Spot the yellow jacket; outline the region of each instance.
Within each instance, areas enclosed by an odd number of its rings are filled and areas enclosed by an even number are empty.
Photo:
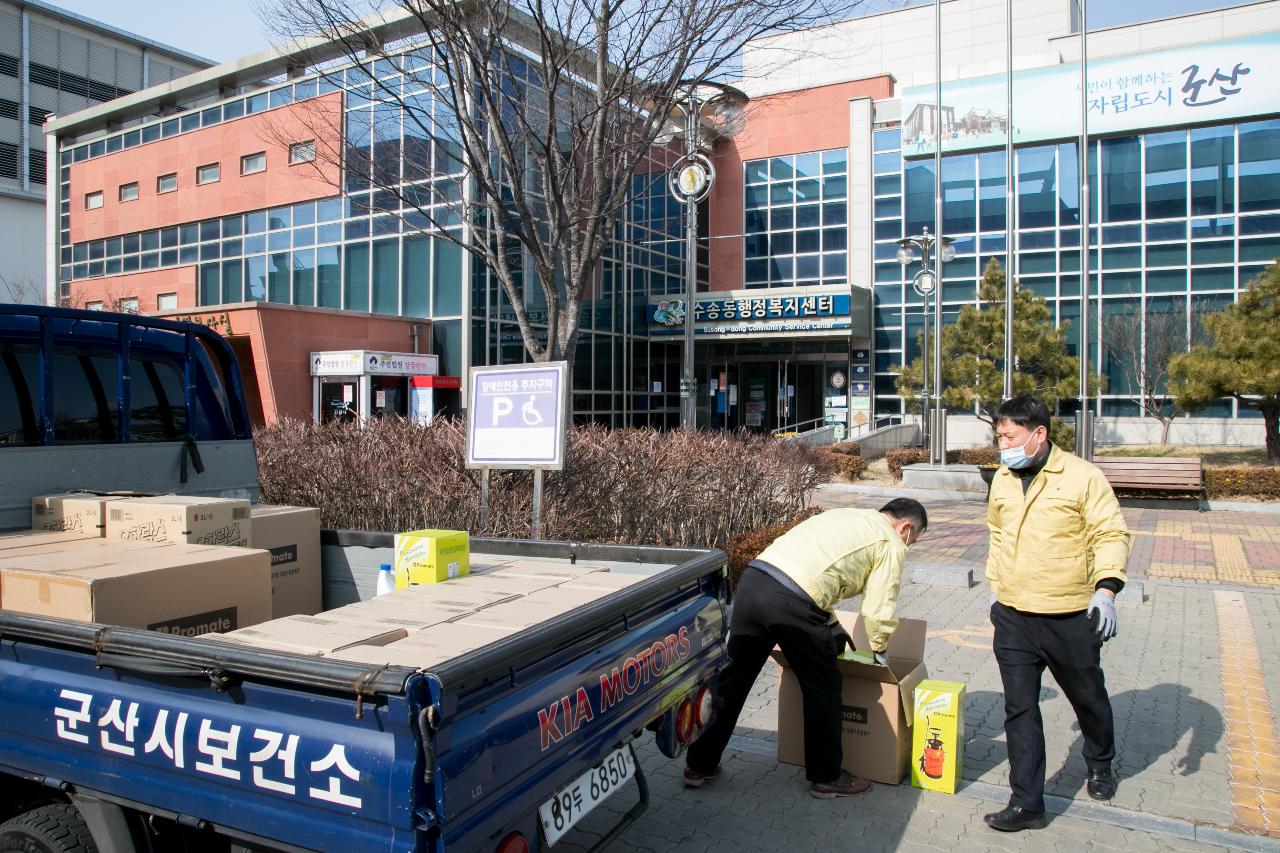
[[[993,477],[988,504],[989,552],[985,574],[1000,603],[1020,611],[1050,614],[1085,610],[1099,580],[1113,578],[1124,581],[1130,536],[1113,491],[1102,473],[1091,463],[1053,446],[1042,470],[1037,473],[1024,494],[1020,477],[1004,466]]]
[[[864,596],[861,611],[868,638],[874,651],[883,651],[898,623],[896,612],[907,547],[882,513],[869,509],[840,508],[828,510],[803,522],[778,538],[759,555],[759,559],[776,567],[797,583],[821,609],[830,611],[837,602],[860,594]]]

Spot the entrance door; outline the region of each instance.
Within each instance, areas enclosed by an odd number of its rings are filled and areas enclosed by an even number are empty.
[[[321,405],[320,412],[322,422],[327,423],[335,421],[342,422],[355,422],[358,417],[358,382],[354,380],[323,380],[320,384]]]

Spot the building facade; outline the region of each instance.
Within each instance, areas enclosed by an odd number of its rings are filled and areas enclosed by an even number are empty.
[[[47,150],[42,127],[47,116],[69,114],[156,84],[163,84],[213,63],[206,60],[42,3],[0,0],[0,255],[5,261],[0,273],[0,301],[41,302],[45,297],[44,207],[46,198]]]
[[[927,227],[956,241],[940,287],[946,322],[975,301],[983,267],[994,257],[1077,332],[1080,313],[1079,12],[1069,0],[1019,1],[1010,32],[1005,0],[948,0],[942,3],[942,222],[934,222],[935,8],[922,5],[753,43],[745,53],[741,87],[753,98],[738,132],[714,145],[717,180],[703,212],[698,299],[684,299],[683,207],[671,197],[660,168],[640,177],[583,315],[572,383],[576,417],[616,425],[674,426],[678,421],[681,335],[686,312],[695,326],[699,425],[763,430],[839,421],[855,432],[886,416],[911,416],[896,390],[896,367],[917,357],[923,310],[909,282],[918,268],[897,263],[898,241]],[[523,341],[503,291],[454,244],[425,232],[391,199],[314,156],[318,149],[409,151],[430,141],[377,92],[414,76],[409,47],[349,68],[309,74],[285,53],[267,52],[54,121],[48,126],[61,207],[50,215],[49,295],[93,306],[208,315],[233,305],[265,301],[346,314],[403,318],[441,358],[441,374],[463,376],[468,365],[524,361]],[[1199,315],[1225,304],[1280,251],[1280,99],[1272,82],[1280,71],[1280,0],[1089,33],[1090,279],[1104,330],[1111,317],[1173,316],[1192,335]],[[1143,428],[1117,360],[1094,319],[1089,357],[1110,382],[1096,401],[1100,439],[1137,440]],[[1199,415],[1184,440],[1250,440],[1252,410],[1226,402]],[[247,351],[264,365],[276,344],[256,339]],[[1015,66],[1012,117],[1006,106],[1005,71]],[[524,306],[536,323],[546,315],[531,292]],[[437,192],[458,192],[460,175],[447,175]],[[1014,157],[1006,158],[1006,132],[1014,128]]]

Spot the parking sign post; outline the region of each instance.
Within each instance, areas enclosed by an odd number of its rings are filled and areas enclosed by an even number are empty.
[[[543,471],[562,470],[564,465],[567,413],[567,362],[560,362],[478,367],[469,368],[469,395],[467,446],[467,467],[486,469],[482,489],[482,519],[488,520],[488,470],[532,470],[534,479],[532,534],[534,539],[540,538],[542,485]]]

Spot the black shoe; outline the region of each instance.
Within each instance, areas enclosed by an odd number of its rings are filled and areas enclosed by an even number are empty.
[[[1001,811],[985,815],[984,820],[989,827],[1002,832],[1015,832],[1030,829],[1040,829],[1048,825],[1044,812],[1033,812],[1014,805],[1010,805]]]
[[[1113,771],[1108,767],[1089,770],[1087,780],[1087,792],[1092,799],[1098,801],[1110,801],[1116,793],[1118,781]]]

